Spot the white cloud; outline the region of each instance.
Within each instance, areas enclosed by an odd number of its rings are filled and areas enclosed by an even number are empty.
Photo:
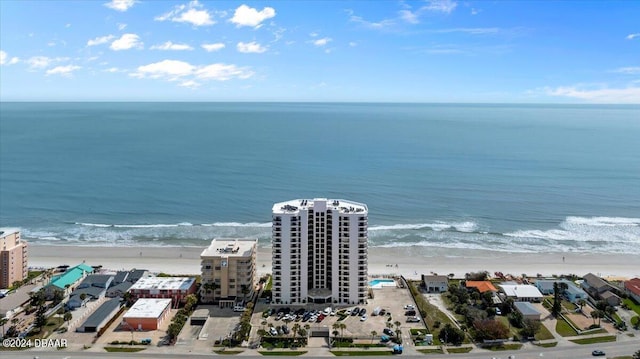
[[[188,5],[178,5],[171,11],[162,15],[155,17],[155,21],[165,21],[169,20],[173,22],[183,22],[190,23],[195,26],[207,26],[215,24],[215,22],[212,18],[210,13],[206,9],[202,9],[203,5],[196,0],[192,0]]]
[[[239,42],[237,45],[237,50],[242,53],[263,53],[268,50],[267,49],[266,47],[260,45],[259,43],[255,42],[243,43],[245,42]]]
[[[64,66],[58,66],[54,68],[47,70],[46,73],[47,76],[52,75],[71,76],[73,71],[75,71],[81,69],[81,67],[79,66],[71,65],[68,65]]]
[[[136,2],[135,0],[112,0],[109,2],[103,5],[107,7],[117,11],[124,12],[126,11],[133,6]]]
[[[399,13],[400,18],[405,21],[412,24],[416,24],[419,23],[418,16],[419,15],[409,10],[400,10]]]
[[[629,103],[640,104],[640,87],[612,88],[605,87],[597,88],[586,88],[582,85],[575,85],[573,86],[568,86],[552,88],[544,88],[544,91],[548,96],[563,97],[584,100],[589,102],[598,103],[610,103],[614,104],[619,103]]]
[[[40,69],[48,67],[54,60],[48,57],[44,56],[35,56],[28,59],[27,62],[29,65],[31,69]]]
[[[314,45],[319,47],[327,45],[328,43],[332,41],[332,39],[328,37],[325,37],[320,39],[314,40],[312,42]]]
[[[178,86],[183,87],[191,88],[194,89],[199,87],[200,85],[201,84],[193,80],[188,80],[180,83]]]
[[[88,46],[93,46],[107,43],[108,42],[115,38],[115,36],[113,35],[107,35],[105,36],[97,37],[94,39],[92,39],[88,40],[87,45]]]
[[[441,12],[449,14],[457,7],[457,2],[450,0],[428,0],[428,5],[421,8],[428,11],[437,12]]]
[[[243,4],[238,7],[235,11],[234,15],[229,21],[233,23],[238,27],[247,26],[258,28],[261,26],[263,21],[272,18],[276,16],[275,9],[270,7],[266,7],[259,11],[256,9]]]
[[[241,67],[231,64],[218,63],[207,65],[196,66],[184,61],[174,60],[163,60],[163,61],[141,66],[133,73],[129,75],[138,78],[143,78],[162,79],[168,81],[180,81],[179,86],[190,87],[195,87],[199,86],[198,80],[205,81],[209,80],[216,81],[224,81],[234,79],[247,79],[255,75],[249,68]]]
[[[177,51],[190,50],[194,50],[192,49],[194,48],[187,44],[172,43],[171,41],[168,41],[164,43],[163,44],[151,46],[150,50],[172,50]]]
[[[123,31],[127,26],[127,24],[123,23],[118,23],[117,26],[119,31]]]
[[[69,23],[68,22],[65,26],[65,28],[70,28],[72,25]]]
[[[125,70],[120,69],[116,67],[112,67],[107,69],[101,70],[104,72],[112,73],[125,72]]]
[[[226,47],[224,43],[213,43],[211,44],[202,44],[201,47],[208,52],[213,52],[218,51]]]
[[[636,74],[640,74],[640,67],[624,67],[614,70],[613,72],[626,74],[630,74],[634,75]]]
[[[4,51],[0,50],[0,65],[12,65],[17,63],[20,61],[18,57],[13,57],[9,59],[9,58],[8,54]]]
[[[143,44],[140,40],[139,36],[135,34],[127,33],[128,34],[123,34],[120,38],[113,41],[110,46],[110,49],[116,51],[126,50],[134,48],[142,48]]]
[[[367,28],[374,29],[382,29],[395,25],[395,21],[391,19],[386,19],[376,22],[368,21],[359,16],[351,15],[349,19],[350,23],[351,22],[357,23]]]
[[[626,36],[626,39],[631,40],[633,40],[635,38],[640,37],[640,33],[632,33],[634,34],[630,34]]]
[[[355,42],[349,42],[349,46],[352,47],[356,47],[357,45],[357,43]]]

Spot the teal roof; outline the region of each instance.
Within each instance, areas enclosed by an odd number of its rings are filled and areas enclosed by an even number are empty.
[[[65,289],[66,285],[72,285],[84,276],[85,273],[93,273],[93,268],[83,263],[71,268],[70,268],[63,274],[54,278],[50,284],[55,286],[61,289]]]

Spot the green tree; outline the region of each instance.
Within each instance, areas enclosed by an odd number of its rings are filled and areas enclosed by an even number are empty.
[[[372,339],[371,343],[372,345],[375,337],[378,334],[377,331],[373,330],[371,331]]]
[[[541,323],[539,320],[525,319],[522,323],[522,328],[520,332],[521,335],[526,338],[535,337],[535,335],[538,331],[540,329]]]
[[[596,324],[595,320],[598,319],[598,326],[600,326],[600,318],[602,318],[603,311],[596,309],[590,313],[592,318],[594,322],[594,324],[595,326]]]
[[[504,324],[502,322],[490,319],[486,319],[484,320],[476,320],[473,324],[475,331],[475,339],[479,341],[488,340],[504,339],[509,337],[509,328]]]
[[[87,298],[87,294],[85,293],[81,293],[80,296],[80,298],[82,302],[82,306],[85,306],[85,299]]]
[[[66,322],[67,322],[67,326],[68,328],[68,323],[72,318],[72,314],[69,312],[65,312],[63,316],[63,321]]]
[[[450,343],[456,345],[461,344],[464,340],[464,332],[454,327],[448,322],[440,331],[438,337],[442,343]]]
[[[586,306],[587,302],[583,299],[579,299],[577,302],[577,303],[579,307],[581,312],[582,312],[583,307]]]
[[[45,325],[46,325],[47,319],[45,316],[46,311],[46,307],[42,306],[40,307],[39,307],[36,314],[35,321],[34,325],[39,328],[40,332]]]
[[[44,289],[41,289],[34,293],[30,293],[30,304],[34,307],[38,307],[42,306],[45,302],[45,296]]]
[[[632,358],[635,359],[640,359],[640,350],[639,350],[634,353]]]
[[[554,282],[553,285],[554,296],[552,310],[552,315],[556,317],[561,313],[562,309],[562,296],[565,291],[568,287],[566,283],[562,282]]]

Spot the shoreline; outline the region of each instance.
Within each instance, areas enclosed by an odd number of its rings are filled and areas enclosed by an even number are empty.
[[[463,277],[465,273],[486,270],[492,275],[497,271],[518,276],[525,274],[530,277],[534,277],[538,274],[545,276],[568,274],[584,275],[590,272],[605,277],[640,277],[640,267],[632,265],[637,259],[637,255],[623,254],[564,253],[530,253],[477,250],[418,247],[370,247],[368,253],[369,276],[388,275],[402,275],[409,279],[419,279],[422,274],[437,273],[443,275],[453,274],[457,277]],[[106,269],[119,270],[136,268],[158,273],[194,275],[200,273],[200,253],[207,247],[118,247],[29,244],[29,267],[55,267],[61,265],[75,265],[84,262],[89,265],[101,265]],[[271,248],[258,247],[257,260],[257,274],[262,275],[271,272]]]

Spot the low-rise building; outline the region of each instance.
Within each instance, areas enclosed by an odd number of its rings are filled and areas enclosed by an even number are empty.
[[[196,292],[196,283],[195,278],[191,277],[143,277],[130,287],[129,291],[133,296],[135,298],[165,298],[172,299],[175,307],[181,302],[185,302],[187,296]]]
[[[64,273],[53,277],[48,285],[44,287],[46,297],[50,299],[55,295],[55,292],[62,292],[65,296],[72,292],[80,281],[93,272],[93,268],[83,263],[67,269]]]
[[[562,294],[571,302],[575,304],[578,300],[587,300],[588,295],[585,291],[581,289],[574,283],[570,281],[563,278],[564,279],[543,279],[535,281],[535,286],[539,289],[542,294],[547,295],[554,294],[553,287],[554,283],[562,283],[566,285],[566,289],[562,290]]]
[[[214,239],[209,247],[201,253],[202,284],[200,292],[201,300],[206,303],[216,302],[221,307],[233,307],[235,302],[251,295],[256,284],[256,269],[257,239]]]
[[[112,318],[119,312],[120,308],[120,301],[118,298],[109,300],[104,303],[95,311],[91,314],[83,324],[76,329],[77,332],[98,332],[107,325]]]
[[[581,285],[582,287],[588,294],[597,299],[600,298],[600,295],[614,288],[611,285],[601,278],[594,274],[590,273],[583,277],[583,281]]]
[[[108,288],[106,292],[106,296],[110,298],[123,297],[125,293],[127,293],[132,285],[133,285],[133,283],[127,282],[123,282],[118,284],[117,284]]]
[[[622,301],[620,297],[614,293],[610,291],[606,291],[600,295],[601,299],[605,301],[608,305],[612,306],[616,306],[620,305]]]
[[[541,318],[541,313],[535,306],[528,302],[514,302],[514,306],[517,311],[521,313],[524,319],[537,320],[539,321]]]
[[[488,281],[466,281],[465,283],[465,287],[469,290],[474,289],[472,290],[476,290],[481,293],[490,292],[496,292],[498,291],[496,287],[494,286],[492,282]]]
[[[143,298],[137,300],[131,308],[127,311],[123,317],[123,319],[127,326],[132,330],[156,330],[169,315],[172,301],[171,299],[161,299]]]
[[[625,291],[628,295],[634,299],[636,303],[640,303],[640,278],[634,278],[630,280],[625,282],[624,283]]]
[[[444,292],[448,290],[448,277],[441,275],[422,275],[422,280],[424,285],[427,292]]]
[[[511,298],[517,302],[523,301],[530,302],[539,302],[543,299],[543,295],[536,287],[532,285],[512,284],[501,284],[502,291],[507,298]]]

